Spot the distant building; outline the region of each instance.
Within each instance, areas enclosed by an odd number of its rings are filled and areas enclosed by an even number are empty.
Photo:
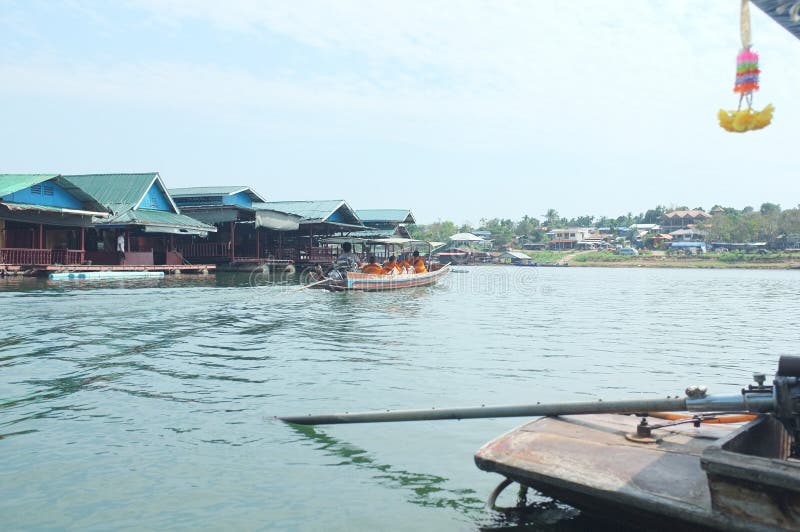
[[[506,251],[499,255],[498,260],[502,262],[509,262],[513,264],[528,264],[531,262],[531,258],[526,254],[521,252],[515,251]]]
[[[674,231],[692,226],[698,223],[706,222],[711,220],[712,216],[704,211],[698,210],[680,210],[667,213],[662,216],[661,225],[661,232],[670,234]]]
[[[584,227],[567,227],[565,228],[556,228],[547,232],[547,234],[550,238],[548,245],[549,249],[556,250],[565,250],[577,248],[578,243],[594,235],[594,228]]]
[[[696,242],[700,241],[704,241],[707,234],[706,232],[697,230],[693,227],[688,228],[675,230],[668,234],[673,238],[673,242],[690,241]]]
[[[660,224],[632,224],[629,229],[633,229],[639,232],[639,233],[644,232],[644,234],[658,234],[661,229]]]

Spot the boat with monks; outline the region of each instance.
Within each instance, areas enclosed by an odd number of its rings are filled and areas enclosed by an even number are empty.
[[[376,291],[425,286],[432,285],[449,274],[451,270],[449,264],[432,264],[429,271],[422,273],[374,274],[334,269],[327,273],[323,278],[308,285],[307,288],[323,288],[332,291]]]

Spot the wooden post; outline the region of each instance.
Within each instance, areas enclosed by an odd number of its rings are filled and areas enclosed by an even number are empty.
[[[234,262],[235,258],[235,222],[231,221],[230,224],[230,254],[231,262]]]

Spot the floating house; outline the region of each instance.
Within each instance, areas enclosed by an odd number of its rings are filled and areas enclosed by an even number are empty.
[[[270,218],[275,214],[287,214],[298,218],[297,229],[280,231],[275,234],[279,240],[270,251],[275,253],[277,258],[291,260],[297,263],[332,263],[335,255],[334,249],[321,244],[321,239],[332,236],[343,236],[367,230],[357,214],[344,200],[322,200],[318,201],[288,201],[256,203],[252,206],[261,214],[261,223],[268,224],[272,222],[276,224],[282,223],[282,217],[271,222]]]
[[[355,211],[358,217],[367,229],[363,232],[361,236],[372,238],[411,238],[406,225],[416,224],[416,221],[411,211],[407,209],[359,209]]]
[[[234,265],[253,263],[268,263],[273,265],[290,260],[278,258],[283,239],[279,233],[289,231],[299,231],[301,216],[264,207],[266,199],[252,188],[245,186],[214,186],[170,189],[170,193],[179,207],[188,215],[217,228],[217,232],[204,239],[198,238],[185,242],[181,250],[187,258]]]
[[[108,217],[94,218],[91,230],[87,231],[85,259],[93,264],[126,266],[179,265],[183,264],[183,256],[176,250],[181,240],[197,236],[205,236],[216,231],[215,227],[182,214],[170,195],[159,173],[144,173],[67,175],[62,176],[72,190],[79,190],[108,211]],[[124,247],[124,257],[116,251],[121,236]]]
[[[22,267],[77,264],[84,263],[87,228],[92,227],[93,221],[107,219],[111,214],[102,204],[58,174],[0,174],[0,268],[4,271],[18,270]]]
[[[517,251],[506,251],[499,255],[497,261],[514,264],[520,264],[525,265],[533,263],[531,259],[527,254]]]

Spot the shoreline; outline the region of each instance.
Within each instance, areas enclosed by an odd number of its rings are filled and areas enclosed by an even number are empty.
[[[682,259],[648,258],[631,257],[629,260],[613,261],[567,261],[566,264],[570,267],[608,267],[669,268],[719,269],[751,269],[774,270],[800,270],[800,261],[791,261],[787,260],[767,262],[743,261],[730,262],[711,259],[702,260]]]

